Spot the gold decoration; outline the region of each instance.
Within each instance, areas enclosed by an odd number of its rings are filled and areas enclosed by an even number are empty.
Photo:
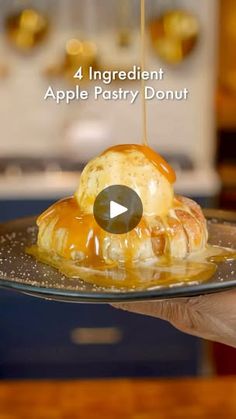
[[[30,51],[42,42],[45,38],[48,32],[49,27],[49,23],[47,17],[40,12],[35,9],[25,9],[18,12],[10,15],[6,18],[5,23],[5,28],[7,36],[9,40],[17,49],[21,51],[26,52]]]
[[[154,20],[150,24],[150,31],[153,47],[157,55],[164,61],[170,64],[177,64],[182,62],[193,50],[197,42],[199,35],[199,23],[196,17],[185,11],[176,10],[172,11],[168,11],[159,18]]]

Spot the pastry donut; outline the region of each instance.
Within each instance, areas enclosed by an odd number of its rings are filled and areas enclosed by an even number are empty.
[[[128,264],[143,262],[149,260],[161,260],[161,258],[176,259],[184,259],[193,254],[204,250],[207,243],[208,235],[206,222],[200,206],[190,199],[180,196],[175,196],[173,190],[175,175],[170,166],[157,154],[146,146],[127,145],[114,147],[108,150],[89,163],[82,173],[79,187],[74,196],[58,202],[51,207],[38,218],[37,223],[39,229],[37,245],[40,250],[46,253],[53,259],[61,258],[88,266],[98,266],[115,263]],[[93,216],[93,204],[98,194],[106,187],[113,184],[122,184],[130,187],[138,193],[143,203],[143,216],[138,226],[128,233],[122,234],[111,234],[101,229],[97,224]]]

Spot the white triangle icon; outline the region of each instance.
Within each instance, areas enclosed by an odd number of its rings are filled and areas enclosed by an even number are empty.
[[[114,201],[110,201],[110,219],[112,219],[118,216],[127,212],[128,210],[129,209],[121,205]]]

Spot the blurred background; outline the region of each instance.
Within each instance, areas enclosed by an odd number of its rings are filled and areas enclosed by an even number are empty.
[[[0,0],[0,221],[39,213],[58,198],[70,195],[78,184],[80,171],[91,157],[112,144],[140,141],[140,104],[130,105],[125,102],[76,102],[66,105],[42,100],[49,85],[59,89],[74,88],[73,74],[81,64],[85,72],[90,64],[99,69],[129,69],[140,60],[139,0]],[[179,89],[187,86],[191,95],[187,102],[148,102],[148,132],[151,146],[168,158],[177,171],[176,192],[195,198],[202,206],[236,210],[236,204],[236,5],[234,0],[147,0],[147,68],[153,69],[163,68],[167,74],[161,88]],[[117,311],[106,305],[77,305],[48,302],[0,291],[0,378],[29,378],[170,377],[224,374],[236,373],[235,351],[221,345],[211,345],[179,332],[164,322]],[[127,89],[139,87],[137,82],[126,83]],[[82,85],[88,90],[92,87],[85,78]]]

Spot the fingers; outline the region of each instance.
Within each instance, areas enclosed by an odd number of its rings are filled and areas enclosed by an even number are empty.
[[[232,290],[204,296],[192,301],[189,301],[190,309],[196,319],[196,325],[197,335],[206,338],[206,339],[220,342],[230,346],[236,347],[236,290]]]
[[[127,311],[135,313],[142,314],[158,318],[164,320],[168,321],[173,324],[177,322],[183,323],[188,322],[189,318],[187,314],[188,308],[188,299],[178,299],[174,300],[162,300],[150,302],[139,302],[112,304],[113,307]]]
[[[113,304],[114,307],[133,312],[159,318],[167,321],[183,332],[210,340],[221,342],[231,346],[236,347],[236,290],[233,290],[215,294],[205,295],[198,297],[168,300],[163,300],[147,302],[135,302],[129,303]]]
[[[142,314],[158,318],[169,322],[175,327],[181,331],[195,336],[201,336],[198,326],[200,322],[198,313],[193,310],[189,309],[189,299],[177,299],[175,300],[164,300],[153,302],[147,302],[112,304],[113,307],[127,311],[135,313]]]

